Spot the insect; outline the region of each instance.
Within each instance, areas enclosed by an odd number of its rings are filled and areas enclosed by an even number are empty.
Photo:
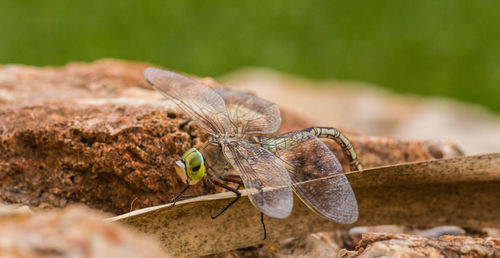
[[[352,145],[347,138],[334,128],[322,127],[313,127],[276,136],[269,136],[278,131],[281,124],[280,110],[276,104],[254,96],[224,89],[212,89],[192,79],[173,72],[155,68],[147,68],[144,72],[145,79],[156,89],[175,103],[203,129],[210,134],[210,140],[201,148],[201,152],[193,148],[185,152],[181,160],[176,163],[178,167],[177,172],[186,184],[185,188],[173,201],[189,196],[181,196],[189,187],[201,181],[205,184],[213,184],[234,192],[238,196],[213,218],[217,217],[240,198],[239,186],[243,184],[253,205],[263,214],[275,218],[285,218],[290,214],[293,206],[293,191],[311,209],[325,218],[338,223],[347,224],[355,222],[359,216],[356,198],[337,158],[319,138],[331,138],[340,144],[345,154],[351,163],[351,169],[358,170],[362,169]],[[238,183],[238,188],[230,187],[227,182]],[[229,173],[231,167],[238,171],[237,175]],[[301,182],[316,179],[306,184]]]

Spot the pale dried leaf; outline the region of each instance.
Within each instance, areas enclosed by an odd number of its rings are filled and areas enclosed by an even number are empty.
[[[403,164],[365,170],[348,176],[358,201],[360,217],[356,223],[351,225],[341,225],[333,223],[313,213],[296,198],[294,208],[291,215],[285,219],[265,218],[269,238],[265,241],[307,234],[313,232],[341,229],[362,225],[364,226],[386,224],[411,225],[430,227],[446,224],[472,228],[497,227],[500,221],[500,153]],[[235,196],[229,192],[201,197],[180,202],[174,207],[168,204],[135,211],[109,219],[133,225],[141,231],[154,235],[161,240],[167,251],[175,255],[189,256],[211,254],[262,243],[263,233],[258,210],[253,207],[243,191],[244,197],[217,219],[212,220],[210,216],[216,214]]]

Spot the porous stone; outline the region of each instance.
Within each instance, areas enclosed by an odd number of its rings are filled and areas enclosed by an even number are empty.
[[[166,100],[142,79],[142,71],[149,64],[110,60],[103,60],[92,63],[76,63],[61,67],[39,68],[15,65],[0,66],[0,198],[5,202],[23,204],[40,208],[63,207],[71,203],[83,203],[93,208],[118,214],[141,208],[169,202],[184,186],[174,172],[173,163],[191,146],[199,147],[207,140],[207,136],[194,122],[190,120],[171,102]],[[364,166],[369,167],[437,158],[432,153],[443,153],[423,142],[402,140],[387,138],[358,136],[350,130],[346,130]],[[305,118],[282,109],[283,122],[281,132],[301,129],[313,125]],[[327,139],[327,144],[339,158],[347,170],[347,164],[338,145]],[[224,87],[211,78],[197,78],[210,87]],[[202,192],[202,185],[191,188],[186,194]]]
[[[354,251],[348,251],[344,249],[337,253],[338,257],[500,257],[500,239],[496,238],[474,238],[466,236],[454,236],[448,235],[437,238],[430,238],[412,235],[400,234],[372,233],[366,233]]]
[[[23,258],[36,257],[106,257],[110,258],[121,257],[171,257],[162,250],[154,239],[117,223],[109,223],[103,221],[104,216],[95,211],[79,206],[71,206],[65,209],[48,211],[35,214],[24,208],[17,208],[1,205],[0,210],[0,253],[1,257]]]

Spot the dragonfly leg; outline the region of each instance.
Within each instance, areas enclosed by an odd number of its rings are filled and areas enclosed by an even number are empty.
[[[344,135],[337,129],[332,127],[311,127],[303,130],[306,131],[314,135],[319,138],[324,138],[333,139],[336,143],[340,145],[344,154],[350,163],[351,171],[358,171],[363,169],[363,168],[358,159],[355,151],[349,139]]]
[[[229,182],[232,182],[238,184],[236,190],[237,192],[243,183],[240,176],[236,175],[227,175],[222,178],[222,180]],[[264,240],[267,238],[267,234],[266,227],[264,221],[264,215],[261,211],[261,216],[260,220],[263,228],[264,236],[262,240]],[[228,205],[225,209],[216,216],[215,217],[219,216],[223,212],[233,204],[238,198],[234,200],[233,201],[233,202]]]
[[[210,188],[208,183],[205,179],[204,181],[203,179],[204,191],[201,193],[190,195],[181,195],[190,187],[189,183],[171,202],[173,202],[172,206],[174,206],[177,201],[187,198],[191,198],[201,196],[206,195],[210,192],[211,188]]]
[[[238,196],[233,200],[222,210],[216,215],[215,216],[211,216],[213,220],[219,216],[223,213],[238,200],[240,199],[241,195],[241,194],[238,190],[231,187],[216,180],[214,180],[213,183],[218,186],[226,189],[236,194]]]
[[[172,202],[172,206],[175,206],[176,202],[182,197],[182,195],[190,186],[188,183],[183,190],[173,199],[172,198],[171,204]]]
[[[237,175],[226,175],[222,177],[222,180],[229,182],[231,182],[241,185],[243,184],[241,177]]]
[[[238,185],[236,189],[237,191],[243,184],[243,182],[240,176],[236,175],[232,175],[228,174],[230,175],[225,175],[219,179],[222,180],[226,182],[236,183]]]
[[[221,179],[227,182],[237,183],[236,184],[238,185],[236,189],[236,190],[240,190],[239,189],[243,184],[241,177],[237,175],[226,175]]]
[[[262,240],[265,240],[267,238],[267,234],[266,227],[264,221],[264,216],[263,212],[260,212],[261,216],[261,223],[263,228],[264,234],[264,236]]]

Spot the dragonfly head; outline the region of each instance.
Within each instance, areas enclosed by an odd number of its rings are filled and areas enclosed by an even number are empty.
[[[197,183],[202,180],[205,174],[205,168],[202,154],[195,148],[191,148],[185,152],[182,156],[181,160],[175,161],[175,169],[180,178],[189,185],[193,185]]]

